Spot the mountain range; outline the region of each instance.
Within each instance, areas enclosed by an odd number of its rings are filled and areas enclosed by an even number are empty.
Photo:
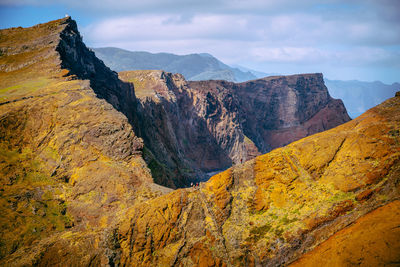
[[[108,47],[106,48],[92,48],[92,49],[100,59],[104,61],[106,65],[115,71],[140,70],[163,70],[174,73],[180,73],[188,80],[205,80],[214,79],[238,82],[256,79],[255,75],[248,71],[246,72],[242,71],[237,68],[233,68],[223,63],[211,55],[206,53],[183,55],[177,55],[169,53],[159,53],[155,54],[147,52],[134,52],[112,47]]]
[[[386,266],[400,261],[400,92],[350,122],[342,101],[331,98],[320,73],[270,77],[241,83],[222,81],[186,81],[182,75],[159,70],[127,71],[116,73],[107,67],[83,42],[75,21],[68,17],[27,28],[11,28],[0,31],[0,266],[304,266],[361,265]],[[214,170],[221,166],[230,168],[213,176],[207,182],[200,182],[197,173]],[[201,183],[188,187],[191,181]]]
[[[163,70],[174,73],[181,73],[188,80],[194,81],[203,80],[223,80],[235,82],[241,82],[263,78],[269,76],[279,76],[279,73],[267,73],[254,70],[238,65],[231,67],[225,64],[209,54],[193,54],[180,56],[167,53],[162,53],[154,54],[146,52],[133,52],[117,48],[110,47],[108,48],[94,48],[97,57],[104,61],[105,64],[115,71],[140,70]],[[395,83],[388,85],[378,81],[372,82],[368,82],[353,80],[349,81],[331,80],[325,77],[324,80],[331,96],[342,100],[351,118],[354,118],[360,115],[368,109],[377,105],[393,95],[396,91],[400,90],[400,83]]]
[[[373,107],[381,103],[388,98],[394,95],[398,91],[400,90],[400,83],[394,83],[390,85],[383,83],[379,81],[371,82],[366,82],[354,80],[348,81],[333,80],[325,79],[325,83],[328,88],[330,93],[332,97],[342,99],[351,118],[356,118],[368,109]]]

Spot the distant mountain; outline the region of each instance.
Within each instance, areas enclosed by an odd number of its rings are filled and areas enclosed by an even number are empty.
[[[270,76],[278,76],[283,74],[277,73],[268,73],[251,69],[246,67],[244,67],[240,65],[234,64],[236,65],[232,65],[232,67],[236,68],[242,71],[243,72],[249,72],[251,73],[258,78],[262,78]]]
[[[206,53],[183,55],[178,55],[167,53],[157,53],[155,54],[147,52],[134,52],[112,47],[108,47],[104,48],[94,48],[93,50],[98,58],[104,61],[106,65],[117,72],[129,70],[162,70],[174,73],[181,73],[188,80],[196,81],[197,80],[225,80],[235,82],[239,82],[256,79],[257,76],[248,71],[243,71],[237,68],[233,68],[223,63],[211,55]]]
[[[385,84],[379,81],[371,82],[366,82],[355,80],[348,81],[332,80],[325,79],[325,83],[327,87],[329,92],[332,97],[342,99],[345,105],[349,115],[353,118],[357,117],[367,110],[379,104],[385,100],[395,95],[395,92],[400,90],[400,83],[394,83],[391,85]]]

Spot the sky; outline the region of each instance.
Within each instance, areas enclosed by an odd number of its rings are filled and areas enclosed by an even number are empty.
[[[79,29],[87,46],[92,47],[117,47],[133,51],[166,52],[180,55],[194,53],[209,53],[228,65],[239,65],[268,73],[288,74],[322,72],[326,78],[341,80],[381,81],[389,84],[400,81],[400,0],[227,0],[60,0],[0,0],[0,28],[31,26],[63,17],[67,14],[77,21]]]

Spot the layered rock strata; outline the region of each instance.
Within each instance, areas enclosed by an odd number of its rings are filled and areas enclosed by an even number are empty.
[[[287,83],[289,87],[320,83],[320,75],[277,77],[251,82],[250,103],[246,106],[246,93],[239,88],[242,84],[218,82],[198,89],[187,83],[178,75],[149,72],[143,82],[158,85],[150,90],[134,81],[139,101],[135,97],[132,84],[123,82],[89,51],[81,41],[74,21],[66,18],[28,28],[14,28],[0,31],[0,170],[0,266],[107,266],[124,265],[145,266],[180,265],[187,266],[284,265],[323,255],[332,240],[357,254],[359,250],[344,240],[345,227],[354,223],[354,233],[359,234],[360,224],[376,232],[364,236],[367,249],[380,255],[373,261],[379,265],[398,261],[398,218],[400,141],[399,136],[400,97],[392,98],[356,119],[331,130],[311,136],[233,167],[195,188],[172,190],[155,184],[143,158],[161,161],[150,149],[170,156],[166,160],[174,163],[182,173],[189,171],[179,169],[185,165],[204,172],[207,165],[229,164],[274,146],[269,143],[262,146],[263,135],[252,137],[245,126],[250,117],[251,103],[256,104],[261,95],[257,90],[270,92],[257,83]],[[309,118],[327,118],[318,114],[333,102],[328,95],[307,88],[311,93],[300,102],[301,89],[284,96],[293,103],[288,106],[272,105],[276,100],[258,108],[285,109],[281,122],[268,121],[263,129],[306,127]],[[387,255],[374,250],[375,235],[384,233]],[[200,153],[190,151],[191,146],[201,151],[214,149],[217,155],[195,164]],[[139,135],[146,139],[156,138],[161,145],[145,149]],[[389,214],[391,223],[379,224],[372,223]],[[186,146],[182,136],[188,139],[195,137],[199,143]],[[166,121],[157,121],[157,116],[148,116],[159,112]],[[298,106],[310,111],[303,114],[296,112]],[[216,148],[205,143],[214,141]],[[298,123],[289,122],[297,117]]]

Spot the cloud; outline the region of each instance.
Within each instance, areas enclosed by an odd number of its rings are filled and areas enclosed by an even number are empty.
[[[86,16],[91,18],[91,22],[80,29],[88,45],[96,47],[105,46],[115,46],[131,50],[138,50],[154,52],[170,52],[180,54],[207,52],[228,63],[235,63],[258,66],[269,66],[273,64],[282,64],[300,71],[307,66],[330,66],[331,70],[368,67],[372,66],[389,68],[400,76],[399,63],[400,55],[400,0],[327,0],[323,1],[315,0],[294,1],[290,0],[174,0],[121,0],[117,2],[113,0],[0,0],[0,6],[32,5],[37,6],[60,5],[84,12]]]
[[[188,19],[184,19],[180,16],[172,15],[139,15],[137,16],[108,19],[87,27],[84,30],[91,39],[101,41],[109,41],[117,39],[121,41],[128,40],[155,40],[194,39],[224,39],[253,38],[255,33],[248,26],[248,21],[240,17],[224,15],[213,15],[195,16]]]

